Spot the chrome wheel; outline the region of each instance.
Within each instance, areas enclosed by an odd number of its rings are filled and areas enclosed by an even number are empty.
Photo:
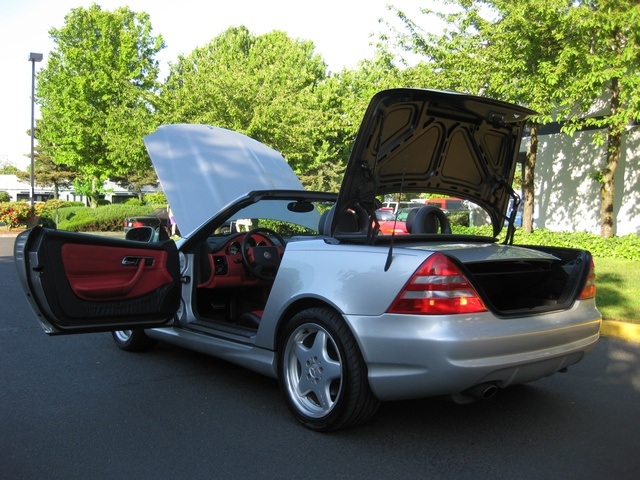
[[[144,351],[153,347],[158,342],[154,339],[150,338],[146,335],[144,330],[140,329],[141,330],[121,330],[112,332],[112,336],[114,341],[119,348],[126,351]]]
[[[325,307],[313,307],[299,312],[290,319],[283,332],[278,354],[278,374],[281,390],[288,406],[296,418],[305,426],[316,431],[333,431],[365,422],[374,414],[380,403],[373,394],[368,383],[367,368],[354,337],[340,313]]]
[[[313,418],[319,418],[324,417],[330,413],[341,395],[343,382],[343,373],[342,360],[336,342],[328,331],[320,325],[313,323],[305,323],[296,328],[288,338],[284,352],[284,381],[288,396],[301,414]]]
[[[114,339],[123,343],[127,343],[131,338],[132,334],[132,330],[120,330],[122,331],[117,331],[113,332]]]

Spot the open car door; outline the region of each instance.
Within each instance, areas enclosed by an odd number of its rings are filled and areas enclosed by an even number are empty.
[[[171,321],[180,304],[180,278],[178,252],[174,241],[148,243],[54,230],[37,227],[19,234],[14,245],[14,256],[21,285],[33,310],[48,335],[160,327]]]

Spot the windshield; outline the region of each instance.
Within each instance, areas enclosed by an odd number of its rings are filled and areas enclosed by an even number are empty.
[[[283,236],[302,235],[316,235],[320,233],[320,223],[322,214],[333,206],[333,202],[329,202],[325,200],[308,200],[274,199],[266,197],[237,211],[226,220],[214,233],[223,235],[233,233],[249,231],[256,228],[269,228]]]

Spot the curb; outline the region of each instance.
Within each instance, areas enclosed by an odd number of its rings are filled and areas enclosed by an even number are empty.
[[[600,331],[602,336],[622,339],[631,342],[640,342],[640,325],[638,324],[606,320],[602,322]]]

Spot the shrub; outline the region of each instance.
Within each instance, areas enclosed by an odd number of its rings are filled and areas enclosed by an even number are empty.
[[[514,244],[521,245],[542,245],[586,249],[595,257],[608,258],[616,258],[640,261],[640,236],[635,234],[616,237],[604,238],[598,235],[582,232],[555,232],[544,229],[538,229],[528,234],[519,228],[514,235]],[[491,226],[471,227],[465,227],[453,226],[454,233],[486,236],[493,237]],[[498,241],[504,241],[506,231],[505,227],[499,237]]]
[[[469,219],[469,211],[450,211],[447,215],[452,226],[459,226],[468,227],[470,222]]]
[[[552,232],[548,230],[540,229],[528,234],[519,230],[516,234],[514,243],[524,244],[525,243],[536,245],[550,245],[573,248],[580,248],[588,250],[596,257],[613,258],[617,258],[631,260],[640,260],[640,236],[635,234],[616,237],[604,238],[598,235],[582,232]]]
[[[130,205],[126,204],[120,204],[108,205],[96,208],[84,207],[71,207],[63,208],[58,211],[58,228],[62,230],[75,231],[122,231],[124,219],[131,216],[135,216],[146,215],[153,212],[153,207],[149,206],[142,206]]]
[[[148,193],[143,196],[144,202],[145,204],[154,205],[167,205],[167,200],[165,195],[161,190],[156,192]]]
[[[0,191],[0,203],[10,202],[11,200],[11,198],[8,192],[4,191]]]
[[[34,206],[35,214],[39,219],[39,224],[48,228],[56,228],[58,222],[59,210],[63,208],[74,206],[80,207],[84,205],[82,202],[73,202],[69,201],[52,199],[42,203],[36,203]]]
[[[35,214],[40,217],[45,217],[52,218],[55,214],[56,211],[62,208],[73,206],[81,206],[85,205],[81,202],[74,202],[62,200],[57,200],[53,199],[47,201],[43,203],[36,203],[34,206],[35,210]]]
[[[9,229],[23,226],[26,227],[30,218],[31,218],[33,214],[29,203],[21,201],[22,202],[6,202],[0,203],[0,222],[3,222]]]

